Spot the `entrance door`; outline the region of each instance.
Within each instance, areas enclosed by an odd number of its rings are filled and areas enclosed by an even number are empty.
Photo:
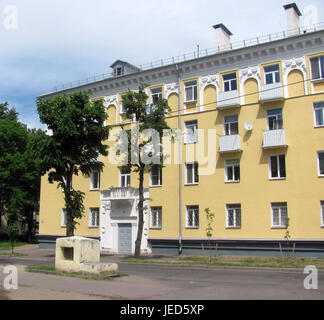
[[[132,228],[131,224],[118,224],[118,253],[131,253],[132,249]]]

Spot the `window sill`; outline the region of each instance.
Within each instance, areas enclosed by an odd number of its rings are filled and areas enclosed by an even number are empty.
[[[199,226],[186,226],[186,229],[199,229]]]
[[[241,226],[227,226],[226,229],[241,229]]]
[[[185,183],[184,186],[195,186],[199,185],[199,183]]]
[[[324,125],[315,125],[314,128],[324,128]]]
[[[158,188],[162,187],[162,185],[149,185],[149,188]]]
[[[197,100],[193,100],[189,101],[184,101],[184,104],[188,104],[197,103]]]
[[[285,226],[271,226],[271,229],[287,229],[287,227]]]
[[[198,141],[186,142],[188,141],[184,142],[184,144],[194,144],[198,143]]]
[[[235,183],[233,184],[237,183],[240,183],[240,180],[234,181],[232,181],[228,180],[230,181],[225,181],[226,184],[230,184]]]
[[[98,226],[88,226],[89,229],[98,229],[100,227]]]
[[[324,178],[324,175],[318,175],[318,178]]]
[[[269,181],[273,181],[282,180],[286,180],[286,177],[282,177],[284,178],[269,178]]]
[[[323,83],[324,82],[324,78],[319,78],[321,79],[312,79],[311,82],[314,83]]]
[[[150,227],[150,229],[155,230],[162,230],[162,227]]]
[[[89,191],[100,191],[100,188],[96,189],[89,189]]]

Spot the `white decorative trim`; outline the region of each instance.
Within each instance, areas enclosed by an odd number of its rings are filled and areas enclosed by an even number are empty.
[[[304,55],[303,57],[295,58],[290,59],[282,61],[283,71],[284,91],[284,93],[285,97],[289,97],[288,84],[288,76],[290,72],[294,70],[298,70],[302,72],[304,80],[308,79],[307,78],[307,74],[306,59]],[[305,90],[305,94],[308,95],[308,88],[306,80],[304,83]]]
[[[258,84],[258,88],[262,87],[261,86],[261,77],[260,66],[254,66],[252,67],[248,67],[244,69],[240,69],[239,72],[240,93],[240,101],[241,105],[245,104],[245,98],[244,85],[247,79],[252,78],[256,80]]]
[[[165,84],[164,87],[164,95],[165,99],[168,99],[169,95],[173,93],[175,93],[179,95],[179,85],[176,83],[172,83],[168,84]]]

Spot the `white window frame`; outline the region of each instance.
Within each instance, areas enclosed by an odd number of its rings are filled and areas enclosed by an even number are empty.
[[[320,81],[324,80],[324,70],[322,70],[320,60],[323,59],[324,59],[324,55],[320,55],[320,56],[310,58],[311,73],[311,77],[312,81]],[[317,65],[319,76],[319,78],[313,78],[313,71],[312,64],[312,60],[314,60],[317,59]]]
[[[189,163],[185,163],[185,185],[198,185],[199,183],[199,166],[198,162],[187,162]],[[189,182],[188,179],[188,175],[189,171],[191,171],[192,177],[192,182]],[[188,166],[191,166],[191,169],[188,168]],[[196,182],[196,178],[197,176],[197,180]]]
[[[286,179],[287,175],[286,164],[286,158],[285,154],[272,154],[274,155],[269,155],[269,179],[272,180],[282,180]],[[272,157],[276,157],[277,161],[277,170],[278,176],[276,177],[272,177],[272,173],[271,160]],[[280,163],[280,156],[284,156],[285,162],[285,176],[283,177],[280,176],[280,170],[281,172]]]
[[[271,109],[267,110],[267,115],[266,114],[267,120],[267,129],[270,130],[276,130],[283,129],[283,121],[282,108],[278,108],[274,109]],[[269,121],[270,123],[270,118],[275,118],[275,128],[270,128]],[[271,116],[268,112],[270,112],[274,110],[280,110],[281,112],[281,114],[280,115],[278,114],[273,115],[272,113]],[[281,124],[280,121],[280,117],[281,115]]]
[[[269,84],[280,83],[280,66],[279,64],[271,64],[273,65],[268,65],[263,67],[264,75],[264,82],[265,84]],[[278,70],[274,71],[266,71],[265,68],[269,67],[273,67],[271,66],[278,66]],[[269,74],[273,75],[272,76],[272,82],[267,83],[267,77],[265,77]],[[276,81],[276,74],[278,74],[279,76],[279,81]]]
[[[321,227],[324,227],[324,201],[320,201],[321,211]]]
[[[271,228],[282,228],[286,229],[287,227],[288,215],[288,211],[287,202],[281,202],[279,203],[271,203]],[[274,209],[278,209],[278,216],[279,224],[277,225],[274,224]],[[283,214],[287,215],[286,216],[286,220],[284,224],[283,222]],[[283,212],[286,211],[285,213]]]
[[[191,206],[186,206],[186,228],[198,229],[199,227],[199,206],[197,205],[189,205]],[[192,225],[189,225],[189,216],[192,215]],[[198,224],[197,222],[198,220]]]
[[[225,136],[232,135],[238,135],[239,133],[238,116],[239,115],[232,114],[234,115],[230,115],[224,116],[224,121],[223,119],[224,127],[224,134]],[[237,123],[237,133],[232,133],[233,129],[232,130],[232,125]],[[235,115],[237,118],[237,120],[235,121],[226,121],[226,118],[230,117],[234,117]],[[227,134],[227,130],[226,129],[228,125],[228,130],[229,134]]]
[[[314,126],[317,127],[324,127],[324,102],[317,102],[319,103],[314,103],[313,107],[314,113]],[[322,120],[322,124],[317,124],[317,120],[316,113],[319,109],[320,111]],[[318,105],[320,106],[317,106]]]
[[[185,144],[196,143],[198,142],[198,122],[197,120],[194,120],[190,121],[186,121],[185,124],[185,129],[184,142]],[[193,128],[193,136],[194,136],[193,140],[189,140],[188,137],[189,137],[188,133],[188,129],[190,129]]]
[[[241,204],[226,204],[226,228],[231,229],[237,229],[241,228],[242,222],[241,208]],[[233,225],[230,225],[229,222],[229,218],[230,214],[233,214]],[[238,217],[239,215],[239,219]]]
[[[185,99],[184,102],[187,103],[193,102],[197,102],[198,94],[197,80],[191,80],[193,81],[188,81],[184,83],[184,89],[185,93],[184,95]],[[187,92],[190,88],[191,92],[191,99],[187,99]],[[196,84],[193,84],[194,83]]]
[[[240,159],[229,159],[225,160],[225,166],[224,164],[225,170],[225,182],[233,183],[237,183],[240,182]],[[236,180],[235,177],[235,167],[238,167],[239,169],[239,179]],[[232,175],[233,175],[232,179],[229,179],[228,170],[231,166],[232,170]]]
[[[120,96],[120,115],[122,115],[126,114],[126,110],[124,110],[124,107],[122,99],[123,96],[127,94],[123,94],[121,95]]]
[[[61,227],[66,228],[67,224],[66,209],[67,208],[62,208],[61,213]]]
[[[122,173],[122,169],[120,167],[119,172],[119,185],[120,187],[124,187],[125,188],[130,186],[131,180],[131,175],[130,171],[129,173]],[[125,184],[127,184],[123,186],[122,183],[123,176],[125,179]],[[129,182],[129,183],[126,182],[130,181]]]
[[[153,229],[162,229],[162,207],[160,206],[153,206],[155,207],[151,207],[150,214],[151,212],[150,219],[150,228]],[[153,225],[154,220],[157,222],[154,224]],[[156,214],[156,218],[154,219],[153,218]]]
[[[225,92],[236,91],[238,87],[237,79],[237,75],[236,72],[231,72],[233,73],[229,73],[222,76],[223,78],[223,92]],[[230,75],[235,75],[235,80],[234,78],[225,80],[224,77],[224,76],[228,76]],[[226,84],[230,85],[229,86],[229,90],[226,91],[225,88]],[[233,85],[234,81],[236,84],[236,89],[233,89]]]
[[[154,97],[157,96],[157,100],[159,101],[162,100],[163,96],[163,88],[162,86],[160,87],[152,88],[151,91],[151,102],[153,105],[154,101]],[[160,92],[152,93],[152,91],[156,90],[159,89],[162,91]]]
[[[150,176],[149,174],[150,180],[150,187],[161,187],[162,185],[162,167],[156,168],[151,167],[150,172]],[[153,184],[153,175],[153,169],[157,169],[158,170],[158,174],[154,176],[157,176],[158,178],[158,184]]]
[[[324,154],[324,150],[320,150],[322,151],[318,151],[317,154],[318,171],[318,176],[320,177],[324,177],[324,173],[322,175],[321,172],[320,163],[320,159],[319,155],[322,154]],[[323,170],[324,171],[324,167]]]
[[[94,171],[90,173],[90,190],[100,190],[100,172],[98,171]],[[98,186],[96,187],[94,187],[94,177],[95,173],[98,177],[97,179],[98,183]]]
[[[99,228],[100,220],[100,208],[96,207],[91,207],[93,208],[89,208],[89,216],[88,227],[91,228]],[[95,223],[93,225],[93,221],[94,219]],[[94,218],[93,220],[93,215],[95,215]]]

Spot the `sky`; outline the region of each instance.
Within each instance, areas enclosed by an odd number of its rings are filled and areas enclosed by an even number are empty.
[[[40,95],[51,92],[55,86],[90,77],[94,75],[112,72],[109,66],[119,58],[137,66],[157,60],[195,51],[198,44],[200,49],[215,47],[215,37],[213,25],[223,23],[233,34],[232,43],[271,33],[279,32],[286,29],[286,18],[283,6],[291,1],[271,0],[229,0],[225,1],[213,0],[136,0],[121,0],[117,1],[105,0],[0,0],[0,102],[8,101],[11,107],[15,107],[19,114],[19,120],[31,127],[45,129],[39,120],[36,107],[36,98]],[[324,21],[324,0],[300,0],[295,2],[302,13],[301,22],[302,26]]]

